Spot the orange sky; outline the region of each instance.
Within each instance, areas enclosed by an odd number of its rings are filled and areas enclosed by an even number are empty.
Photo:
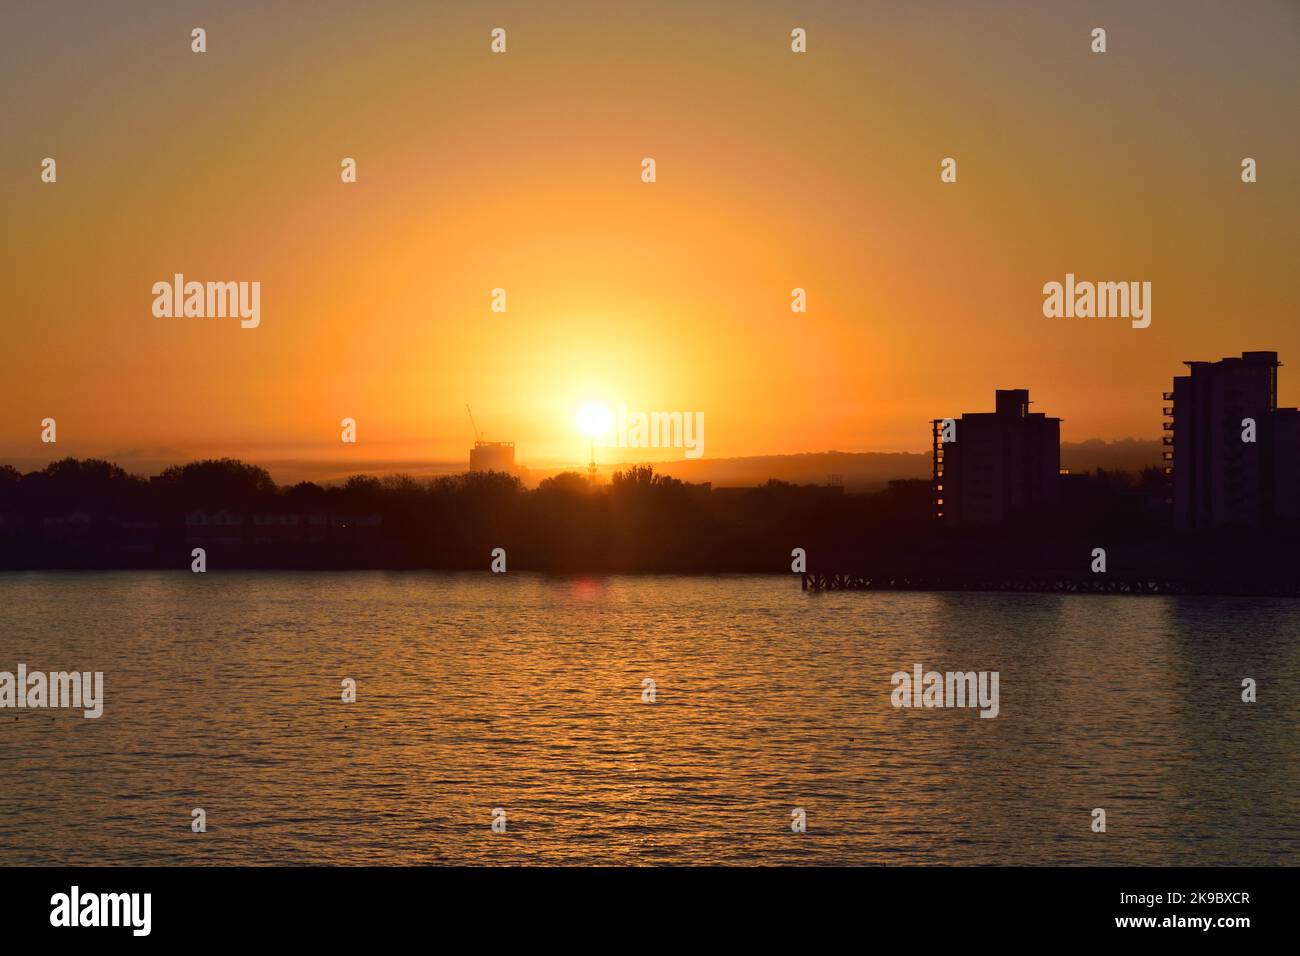
[[[1282,353],[1281,400],[1300,404],[1300,6],[1252,2],[1247,16],[1219,3],[1044,4],[675,3],[317,4],[7,5],[0,37],[4,141],[0,163],[5,345],[0,361],[0,461],[96,454],[121,459],[233,454],[258,461],[292,458],[464,458],[472,439],[466,402],[489,439],[515,441],[523,464],[583,462],[588,450],[573,421],[583,402],[706,413],[708,457],[825,450],[924,451],[932,418],[991,408],[995,387],[1029,387],[1037,409],[1062,417],[1065,440],[1159,435],[1161,394],[1184,361],[1270,348]],[[1152,282],[1152,327],[1138,331],[1121,319],[1044,319],[1041,286],[1070,272],[1082,279]],[[236,320],[153,317],[151,285],[178,272],[192,279],[262,282],[261,327],[243,331]],[[40,419],[57,418],[59,445],[40,444]],[[359,444],[339,442],[340,418],[357,419]],[[789,52],[791,27],[808,29],[808,54]],[[508,53],[489,53],[491,27],[508,29]],[[1109,52],[1089,52],[1091,27],[1107,27]],[[1241,157],[1258,159],[1259,183],[1240,183]],[[342,157],[358,159],[359,183],[339,182]],[[790,313],[790,289],[808,289],[808,314]],[[190,53],[191,27],[208,29],[208,53]],[[942,157],[958,159],[958,183],[939,182]],[[58,159],[58,183],[39,182],[43,157]],[[640,182],[641,157],[657,159],[658,183]],[[489,311],[492,288],[507,289],[508,313]]]

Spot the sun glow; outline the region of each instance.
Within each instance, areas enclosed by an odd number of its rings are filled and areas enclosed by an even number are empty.
[[[595,438],[612,430],[614,417],[608,408],[597,402],[591,402],[582,406],[578,411],[576,421],[579,430],[584,436]]]

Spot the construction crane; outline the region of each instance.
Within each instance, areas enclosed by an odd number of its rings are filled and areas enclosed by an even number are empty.
[[[474,447],[470,452],[470,472],[498,472],[504,474],[515,473],[514,442],[489,442],[484,439],[483,434],[478,428],[471,409],[467,403],[466,409],[475,437]]]
[[[466,407],[471,423],[472,429],[474,433],[474,437],[476,442],[482,441],[482,434],[477,428],[470,406],[467,403]]]

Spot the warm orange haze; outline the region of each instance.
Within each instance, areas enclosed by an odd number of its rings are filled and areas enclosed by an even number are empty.
[[[623,939],[640,929],[735,949],[778,924],[814,952],[866,931],[950,950],[974,939],[1175,929],[1250,944],[1239,932],[1288,926],[1300,822],[1300,0],[493,0],[177,0],[171,3],[5,0],[0,5],[0,918],[5,938],[272,940],[377,946],[480,928]]]
[[[1062,422],[1062,440],[1159,436],[1159,394],[1183,362],[1265,347],[1300,362],[1300,239],[1298,110],[1300,11],[1281,1],[1234,8],[1199,3],[1195,29],[1178,4],[1111,5],[1104,16],[1116,41],[1103,59],[1059,38],[1089,24],[1031,4],[941,5],[811,7],[806,18],[815,58],[788,55],[789,14],[778,3],[731,6],[573,4],[564,17],[530,5],[511,6],[510,55],[490,55],[476,10],[417,6],[383,17],[355,4],[316,3],[309,18],[277,7],[207,12],[210,51],[202,58],[160,36],[191,27],[186,13],[164,11],[131,28],[111,6],[87,5],[59,18],[32,4],[5,12],[3,72],[9,99],[3,169],[6,350],[0,360],[0,456],[33,467],[62,455],[104,455],[125,464],[229,454],[260,462],[299,458],[463,461],[474,436],[464,410],[470,403],[486,439],[515,441],[521,464],[582,467],[590,450],[574,419],[581,406],[700,410],[708,417],[707,457],[818,451],[926,451],[930,418],[984,405],[992,387],[1025,387]],[[178,273],[200,280],[261,282],[261,324],[244,330],[235,319],[155,318],[151,286]],[[1042,286],[1065,277],[1151,282],[1152,322],[1044,317]],[[40,444],[40,421],[58,419],[58,446]],[[1258,183],[1240,182],[1243,154],[1258,160]],[[342,418],[356,419],[358,443],[339,443]],[[58,183],[40,182],[44,156],[58,159]],[[1300,401],[1296,375],[1284,377],[1280,401]],[[342,158],[356,159],[357,183],[340,183]],[[957,159],[957,182],[939,181],[944,157]],[[806,289],[807,312],[791,312],[793,289]],[[642,182],[643,158],[657,161],[656,182]],[[493,311],[493,289],[505,290],[505,312]]]

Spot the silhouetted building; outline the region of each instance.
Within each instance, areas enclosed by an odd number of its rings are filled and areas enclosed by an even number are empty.
[[[470,453],[470,471],[475,472],[494,472],[513,473],[515,469],[515,454],[513,442],[497,442],[477,441]]]
[[[1300,518],[1300,410],[1293,408],[1277,409],[1274,418],[1274,511],[1279,516],[1289,518]]]
[[[1186,361],[1190,374],[1173,378],[1173,391],[1163,395],[1173,403],[1164,407],[1165,455],[1173,493],[1175,526],[1181,529],[1202,529],[1234,524],[1257,526],[1278,515],[1295,517],[1300,499],[1300,417],[1295,409],[1277,409],[1277,370],[1280,366],[1276,351],[1255,351],[1213,362]]]
[[[1029,394],[1027,389],[996,390],[994,413],[967,413],[957,420],[933,420],[933,458],[934,514],[947,525],[997,525],[1018,514],[1036,511],[1056,504],[1060,470],[1060,419],[1029,411]],[[945,442],[945,421],[950,421],[951,433]]]

